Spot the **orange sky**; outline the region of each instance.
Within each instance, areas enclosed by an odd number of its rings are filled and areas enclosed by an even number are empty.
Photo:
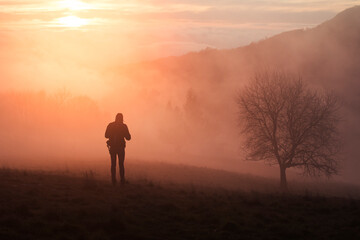
[[[239,138],[234,128],[232,105],[222,104],[231,101],[232,95],[224,90],[222,102],[212,91],[212,85],[207,86],[198,81],[198,89],[204,99],[203,103],[192,95],[192,79],[175,83],[159,78],[155,72],[152,76],[141,76],[141,80],[148,78],[152,81],[135,81],[129,77],[120,75],[118,69],[123,64],[198,51],[208,47],[221,49],[238,47],[288,30],[313,27],[331,18],[345,9],[354,6],[358,1],[351,1],[243,0],[128,0],[73,1],[25,0],[0,0],[0,97],[3,93],[3,119],[8,125],[2,123],[2,153],[17,156],[18,135],[27,147],[21,154],[33,153],[63,156],[74,152],[107,158],[107,151],[104,143],[103,132],[108,122],[113,120],[116,112],[122,111],[134,137],[128,148],[128,157],[155,159],[159,157],[182,160],[184,156],[193,156],[187,160],[197,159],[196,165],[217,167],[224,166],[245,171],[254,168],[247,163],[238,161],[238,142],[229,140]],[[207,117],[207,125],[202,121],[201,108],[208,107],[206,111],[219,113],[217,118]],[[62,98],[69,93],[73,96],[67,109]],[[269,171],[262,163],[257,168],[258,173]],[[195,106],[195,108],[186,108],[188,102]],[[218,162],[218,153],[225,162]],[[188,142],[188,131],[192,134]],[[217,147],[209,149],[212,144]],[[212,157],[198,157],[204,155]],[[135,71],[141,73],[141,69]]]
[[[0,2],[0,72],[2,89],[36,89],[55,90],[61,88],[68,88],[76,92],[97,98],[107,93],[108,87],[106,83],[111,76],[104,76],[108,69],[126,63],[173,55],[179,55],[191,51],[197,51],[207,47],[218,48],[231,48],[241,46],[290,29],[312,27],[332,17],[337,13],[348,7],[355,5],[357,1],[286,1],[282,0],[258,1],[240,1],[226,0],[222,1],[204,0],[133,0],[129,1],[101,0],[97,1],[63,0],[7,0]]]

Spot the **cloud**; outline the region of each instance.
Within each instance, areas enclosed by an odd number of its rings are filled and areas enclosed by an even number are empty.
[[[81,9],[73,9],[66,4],[61,4],[61,1],[15,1],[11,2],[7,1],[0,2],[1,9],[0,13],[25,14],[29,16],[47,14],[50,12],[61,12],[65,14],[69,13],[69,8],[73,10],[77,13],[84,14],[91,18],[118,19],[128,19],[142,21],[147,18],[153,21],[157,19],[161,20],[166,19],[177,21],[177,20],[192,21],[224,21],[222,20],[231,21],[284,21],[305,20],[308,22],[317,23],[330,15],[354,4],[354,1],[333,1],[330,3],[323,1],[237,1],[230,0],[218,1],[206,1],[200,0],[190,1],[186,0],[182,1],[173,0],[169,1],[157,0],[138,0],[136,1],[84,1],[88,7]]]
[[[154,57],[161,56],[165,54],[175,54],[186,53],[186,51],[199,50],[207,46],[219,48],[232,48],[247,44],[284,31],[300,28],[311,27],[331,18],[338,12],[349,6],[353,5],[356,1],[327,1],[323,0],[313,1],[303,1],[293,0],[289,1],[277,0],[268,1],[262,0],[245,1],[229,0],[220,1],[210,0],[128,0],[121,1],[109,0],[82,0],[86,7],[81,8],[71,7],[58,1],[35,0],[31,1],[16,0],[12,1],[0,1],[0,33],[4,35],[8,34],[21,36],[26,32],[36,35],[38,39],[45,38],[51,32],[59,32],[58,37],[59,41],[64,41],[68,36],[64,31],[73,31],[89,32],[88,36],[97,40],[99,46],[111,44],[121,45],[122,51],[112,51],[120,56],[113,57],[118,60],[125,59],[137,60],[143,56],[149,58],[152,52]],[[70,28],[58,25],[57,19],[69,16],[74,16],[78,18],[85,19],[88,24],[80,28]],[[42,32],[43,36],[39,37],[36,32]],[[148,54],[142,54],[137,52],[142,51]],[[86,46],[87,40],[83,40]],[[101,36],[106,36],[108,40]],[[163,46],[158,48],[153,46]]]

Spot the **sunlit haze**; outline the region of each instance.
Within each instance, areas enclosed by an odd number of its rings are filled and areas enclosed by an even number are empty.
[[[116,112],[122,112],[133,136],[126,153],[129,159],[155,160],[206,166],[230,170],[271,175],[268,167],[261,163],[250,163],[243,161],[243,154],[240,150],[235,97],[238,90],[250,77],[255,69],[273,64],[304,74],[304,80],[317,79],[311,83],[316,86],[323,84],[329,90],[337,89],[340,94],[349,95],[349,109],[356,108],[356,94],[345,94],[353,82],[338,87],[335,83],[336,77],[341,78],[350,71],[352,51],[342,46],[345,40],[322,41],[329,38],[327,28],[313,29],[318,25],[330,20],[343,11],[356,5],[359,1],[349,0],[340,1],[282,0],[257,1],[171,0],[45,0],[0,0],[0,111],[2,115],[0,121],[0,159],[21,158],[79,158],[108,159],[104,135],[106,125],[115,118]],[[325,60],[323,52],[336,57],[343,69],[336,71],[334,62]],[[348,23],[344,17],[333,22],[334,29]],[[273,39],[270,37],[296,29],[300,31]],[[18,144],[24,144],[23,151],[17,151]],[[256,44],[267,39],[263,44]]]
[[[205,48],[233,48],[259,40],[287,30],[312,27],[332,17],[338,12],[348,7],[355,5],[356,1],[319,1],[263,1],[259,2],[247,1],[236,2],[232,1],[161,1],[157,0],[147,1],[100,1],[82,1],[78,0],[48,1],[0,1],[0,26],[2,61],[2,76],[10,80],[4,81],[2,89],[16,89],[25,84],[27,89],[39,89],[52,90],[67,87],[74,91],[99,97],[107,93],[108,87],[101,79],[101,73],[104,69],[128,63],[168,56],[179,55],[192,51],[198,51]],[[81,88],[86,82],[87,88]],[[37,76],[35,81],[31,76]]]

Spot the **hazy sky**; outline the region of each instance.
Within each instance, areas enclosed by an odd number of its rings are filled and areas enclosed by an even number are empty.
[[[105,87],[98,82],[104,69],[124,63],[172,55],[177,55],[209,47],[218,48],[232,48],[247,44],[291,29],[311,27],[331,18],[344,9],[355,5],[360,1],[320,0],[316,1],[280,0],[225,0],[221,1],[215,0],[107,0],[59,0],[0,0],[0,71],[2,88],[18,88],[19,85],[27,87],[35,86],[47,89],[67,86],[69,79],[78,79],[72,83],[71,89],[81,89],[85,82],[89,86],[84,94],[92,94]]]
[[[0,109],[5,117],[0,118],[1,139],[5,144],[0,144],[0,153],[18,154],[19,139],[29,148],[20,154],[32,151],[60,156],[85,151],[88,156],[94,156],[88,149],[107,158],[103,135],[106,124],[113,119],[115,112],[123,112],[134,137],[128,147],[129,157],[144,157],[155,160],[157,156],[180,159],[191,154],[198,164],[217,166],[227,163],[245,172],[249,163],[239,164],[238,142],[230,140],[238,137],[232,111],[233,92],[228,91],[233,85],[215,85],[215,81],[192,78],[181,81],[183,76],[170,77],[141,69],[142,65],[132,71],[139,73],[138,81],[131,75],[119,74],[119,66],[128,63],[187,53],[209,47],[222,49],[242,46],[288,30],[313,27],[333,17],[338,13],[359,3],[359,1],[321,0],[314,1],[280,0],[97,0],[0,0],[0,98]],[[77,96],[67,103],[64,99],[70,95]],[[261,164],[260,172],[268,167]],[[211,116],[214,112],[219,113],[216,117]],[[213,91],[215,87],[219,87],[219,91]]]

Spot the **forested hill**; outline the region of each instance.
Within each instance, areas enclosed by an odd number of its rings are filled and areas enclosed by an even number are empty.
[[[356,6],[340,13],[333,18],[313,28],[295,30],[282,33],[267,39],[234,49],[221,50],[213,49],[207,49],[177,57],[170,57],[157,60],[124,66],[116,69],[116,73],[120,76],[119,87],[123,87],[123,79],[128,79],[132,84],[132,90],[144,98],[145,105],[151,105],[151,115],[168,116],[179,121],[183,125],[199,126],[202,130],[191,131],[191,138],[196,140],[197,136],[201,136],[199,141],[203,141],[203,132],[210,134],[206,139],[217,139],[208,144],[219,146],[226,146],[221,151],[235,155],[234,146],[229,147],[229,142],[234,142],[239,137],[235,130],[236,124],[236,95],[241,85],[262,69],[279,69],[301,75],[311,86],[333,91],[343,99],[343,107],[342,112],[346,150],[349,160],[344,168],[344,172],[351,171],[355,175],[360,169],[360,164],[355,161],[360,157],[360,152],[356,144],[360,138],[360,129],[358,125],[360,117],[360,6]],[[169,135],[177,133],[165,131],[164,135],[169,139],[178,139]],[[160,128],[166,127],[166,122]]]

